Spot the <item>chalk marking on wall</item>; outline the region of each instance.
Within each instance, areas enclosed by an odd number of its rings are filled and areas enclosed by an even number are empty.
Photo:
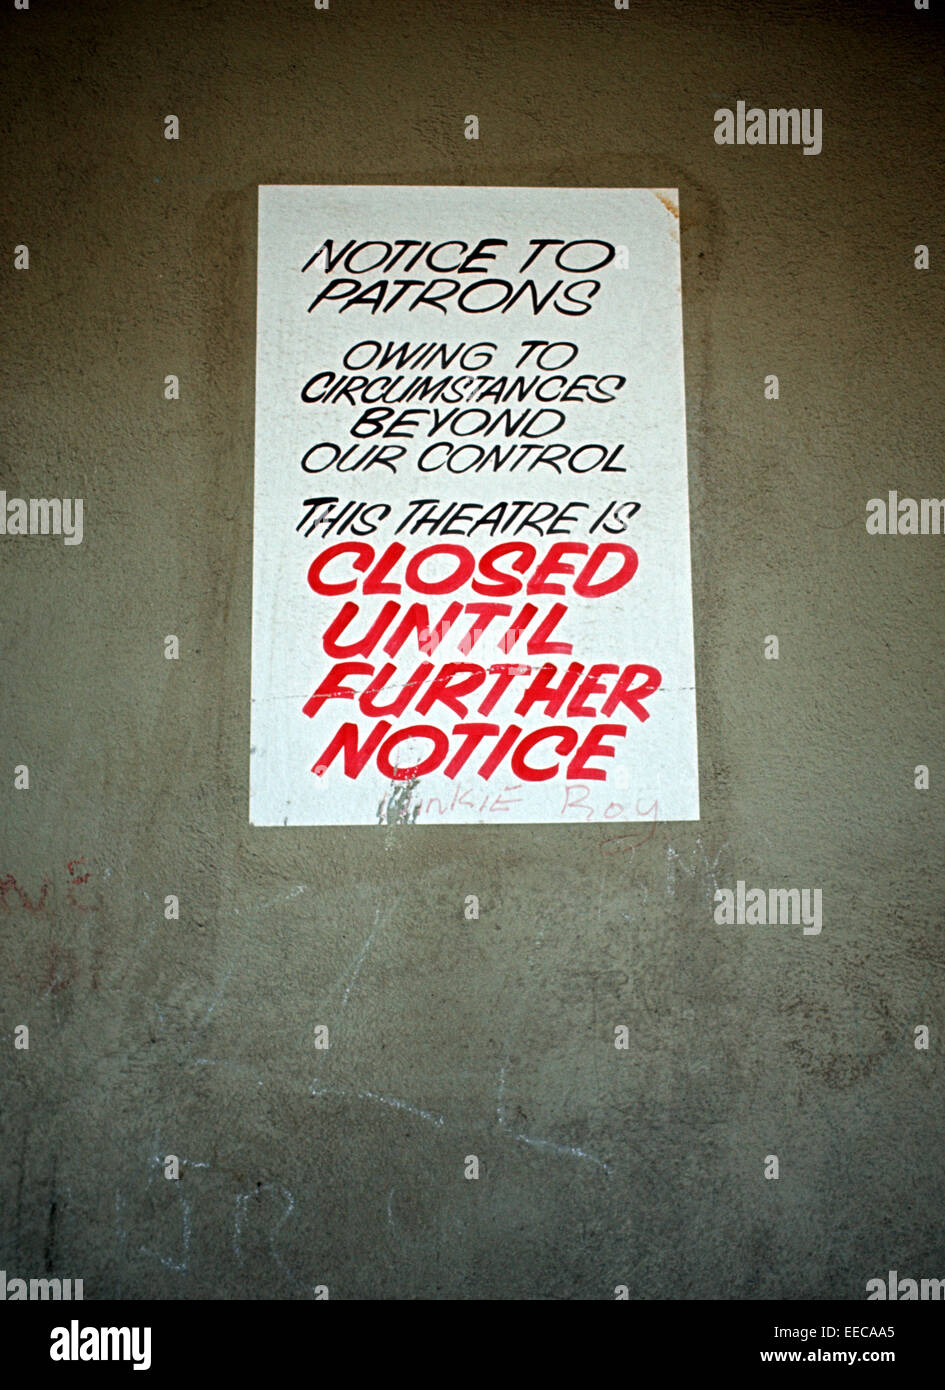
[[[306,891],[306,885],[298,885],[287,893],[281,894],[253,908],[253,912],[260,912],[268,909],[282,902],[288,901],[297,897],[302,893]],[[240,910],[235,908],[231,910],[233,915],[240,915]]]
[[[258,1199],[262,1192],[272,1191],[281,1195],[286,1205],[281,1217],[275,1226],[270,1229],[268,1237],[269,1250],[274,1261],[289,1280],[314,1292],[316,1286],[311,1286],[286,1264],[275,1248],[274,1240],[295,1210],[295,1199],[290,1190],[274,1182],[260,1183],[253,1192],[237,1195],[235,1201],[234,1231],[232,1241],[234,1253],[238,1261],[242,1263],[244,1259],[240,1243],[242,1234],[243,1216],[250,1198],[254,1197]]]
[[[242,958],[243,952],[240,952],[236,959],[226,973],[218,991],[211,1003],[202,1021],[195,1030],[195,1033],[205,1026],[225,993],[226,988],[239,962]]]
[[[500,1066],[498,1075],[496,1111],[498,1127],[509,1137],[519,1142],[565,1157],[581,1158],[594,1163],[609,1175],[613,1170],[612,1166],[606,1163],[594,1155],[575,1146],[559,1144],[553,1141],[527,1135],[514,1131],[507,1121],[505,1114],[505,1090],[506,1080],[511,1061],[508,1037],[505,1044],[505,1060]],[[531,971],[538,951],[542,944],[548,926],[547,922],[539,929],[528,958],[526,970]],[[603,889],[601,886],[601,901]]]
[[[295,1198],[287,1189],[271,1184],[264,1184],[262,1190],[269,1188],[279,1192],[287,1203],[283,1216],[269,1234],[269,1248],[274,1260],[287,1277],[299,1283],[304,1283],[285,1263],[276,1250],[274,1242],[276,1237],[291,1215],[295,1207]]]
[[[351,977],[344,990],[340,1006],[339,1013],[343,1014],[347,1006],[349,997],[363,966],[364,961],[377,936],[380,926],[381,909],[377,908],[375,915],[375,921],[373,929],[363,945],[351,969]]]
[[[613,1171],[613,1167],[595,1156],[575,1146],[563,1145],[551,1141],[511,1132],[508,1128],[504,1127],[511,1137],[519,1141],[537,1148],[549,1150],[559,1155],[585,1159],[599,1166],[605,1173],[609,1174]]]
[[[183,1258],[180,1262],[176,1262],[169,1257],[165,1257],[143,1245],[139,1246],[140,1253],[156,1258],[166,1267],[176,1272],[188,1273],[191,1232],[191,1205],[178,1187],[177,1195],[182,1204],[183,1210],[183,1227],[182,1231],[183,1247]]]
[[[235,1201],[236,1205],[233,1236],[233,1247],[237,1260],[242,1262],[243,1258],[239,1243],[242,1229],[242,1214],[245,1209],[245,1205],[251,1194],[237,1194]]]
[[[365,960],[379,932],[390,922],[391,908],[385,910],[376,907],[373,927],[352,964],[344,971],[329,991],[329,995],[341,982],[346,980],[338,1009],[334,1026],[338,1026],[345,1012],[352,991],[359,976]],[[310,1091],[312,1095],[316,1095],[318,1077],[322,1067],[329,1054],[329,1048],[319,1053]]]
[[[188,1273],[192,1225],[192,1204],[185,1195],[179,1182],[175,1182],[176,1194],[182,1206],[182,1258],[179,1262],[164,1256],[144,1245],[139,1246],[140,1252],[156,1259],[166,1267],[176,1272]],[[149,1156],[149,1166],[148,1187],[153,1183],[156,1169],[163,1170],[164,1156],[161,1152],[160,1131],[156,1129],[154,1139],[155,1152]],[[116,1190],[115,1207],[119,1238],[123,1243],[126,1238],[122,1220],[125,1202],[120,1190]],[[180,1165],[198,1168],[210,1168],[210,1163],[181,1157]]]
[[[370,1091],[353,1091],[342,1088],[320,1086],[315,1078],[309,1091],[312,1096],[333,1096],[374,1102],[407,1112],[440,1127],[445,1123],[445,1117],[413,1105],[401,1099],[383,1096]]]
[[[350,1090],[320,1085],[319,1074],[331,1050],[326,1049],[319,1056],[309,1091],[310,1096],[334,1095],[349,1099],[358,1099],[384,1105],[407,1112],[440,1128],[444,1122],[444,1117],[423,1109],[401,1099],[384,1096],[369,1090]],[[361,972],[368,954],[380,932],[389,924],[393,907],[376,908],[373,927],[350,966],[343,972],[333,989],[344,980],[345,982],[336,1017],[336,1027],[344,1015],[352,992]]]
[[[723,852],[731,846],[727,839],[720,847],[711,863],[702,842],[701,835],[696,837],[696,846],[701,853],[703,861],[702,876],[708,875],[712,881],[712,889],[705,892],[706,900],[712,901],[714,893],[719,886],[716,870]],[[680,868],[691,878],[696,878],[697,867],[689,869],[682,857],[670,844],[667,848],[667,896],[675,897],[676,878]],[[689,858],[694,860],[696,853],[695,848],[689,852]]]
[[[166,1267],[176,1272],[188,1273],[191,1235],[191,1206],[178,1183],[174,1183],[176,1194],[182,1205],[182,1233],[183,1255],[179,1263],[169,1257],[165,1257],[143,1245],[139,1246],[139,1252],[157,1259]],[[163,1168],[163,1157],[157,1153],[151,1156],[151,1163],[159,1168]],[[147,1182],[150,1187],[154,1177],[153,1166]],[[156,1146],[159,1146],[159,1133],[155,1137]]]
[[[497,1090],[497,1123],[501,1126],[505,1126],[504,1103],[504,1095],[506,1074],[510,1063],[510,1055],[507,1053],[505,1061],[500,1066]]]
[[[120,1189],[116,1189],[115,1196],[116,1229],[119,1242],[124,1243],[126,1239],[126,1233],[123,1226],[122,1215],[124,1207],[124,1199],[121,1193]]]
[[[218,990],[210,1004],[203,1018],[192,1030],[184,1051],[184,1059],[188,1063],[192,1060],[189,1055],[197,1040],[199,1035],[206,1026],[224,994],[228,984],[248,948],[244,947],[238,954],[226,973]],[[205,1064],[210,1059],[204,1059]]]

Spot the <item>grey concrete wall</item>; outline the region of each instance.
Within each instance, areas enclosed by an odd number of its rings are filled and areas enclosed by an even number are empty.
[[[867,536],[865,502],[875,495],[942,496],[942,44],[936,18],[907,4],[791,5],[548,3],[222,3],[42,3],[3,13],[3,484],[9,495],[84,497],[85,542],[3,538],[0,925],[0,1265],[11,1275],[84,1277],[87,1297],[306,1298],[323,1283],[335,1298],[610,1298],[620,1282],[636,1297],[862,1297],[872,1275],[943,1276],[942,538]],[[694,824],[260,830],[248,826],[256,187],[270,182],[678,186],[680,193],[703,819]],[[738,101],[823,108],[823,152],[715,145],[712,112]],[[747,883],[823,888],[824,931],[715,925],[714,888]],[[179,1183],[163,1179],[164,1155],[185,1159]],[[330,1025],[330,1051],[312,1050],[314,1024]],[[13,271],[13,246],[29,244],[29,272]],[[181,661],[163,660],[167,633],[181,636]],[[181,376],[181,401],[162,400],[169,372]],[[180,141],[163,139],[164,114],[180,116]],[[763,400],[765,374],[780,376],[781,400]],[[931,270],[913,268],[915,244],[930,245]],[[180,922],[162,916],[167,893],[180,895]],[[480,116],[480,141],[462,138],[466,114]],[[913,788],[915,764],[930,765],[930,790]],[[462,918],[468,893],[482,900],[477,924]],[[463,1178],[465,1155],[480,1156],[480,1181]],[[763,659],[766,635],[779,635],[780,660]],[[765,1155],[779,1155],[780,1179],[764,1180]]]

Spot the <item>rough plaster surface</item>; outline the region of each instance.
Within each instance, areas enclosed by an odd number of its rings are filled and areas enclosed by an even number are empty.
[[[943,1275],[942,538],[867,537],[864,504],[873,495],[941,496],[942,47],[935,19],[906,4],[874,6],[552,3],[227,3],[82,3],[3,13],[3,485],[11,495],[85,497],[85,543],[9,538],[1,545],[3,862],[0,914],[0,1263],[11,1275],[84,1277],[86,1297],[306,1298],[319,1283],[341,1298],[607,1298],[624,1282],[634,1297],[861,1297],[874,1274]],[[248,815],[256,185],[269,182],[679,186],[703,819],[698,825],[250,830]],[[823,153],[714,145],[712,111],[738,100],[823,108]],[[825,929],[716,927],[711,895],[735,882],[823,888]],[[166,1153],[186,1159],[178,1184],[162,1177]],[[10,269],[17,242],[31,246],[29,273]],[[913,270],[915,243],[931,245],[932,270]],[[30,792],[12,791],[13,765],[30,766]],[[181,401],[161,399],[167,372],[181,376]],[[913,790],[914,764],[930,764],[931,790]],[[162,659],[166,633],[181,636],[181,661]],[[767,372],[781,377],[780,402],[762,399]],[[181,922],[165,922],[161,903],[179,893]],[[13,1051],[13,1027],[27,1022],[31,1050]],[[168,112],[181,117],[180,142],[162,138]],[[916,1023],[932,1029],[928,1053],[911,1045]],[[481,920],[463,921],[466,894],[480,896]],[[465,1155],[479,1155],[483,1177],[463,1180]],[[330,1026],[331,1048],[312,1049],[315,1024]],[[481,140],[462,138],[466,114],[480,116]],[[616,1023],[630,1026],[630,1051],[614,1051]],[[780,636],[780,661],[761,658],[768,633]],[[761,1177],[767,1153],[781,1160],[778,1182]]]

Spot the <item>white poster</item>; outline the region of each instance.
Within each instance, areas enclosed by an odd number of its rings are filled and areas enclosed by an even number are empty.
[[[259,189],[259,212],[250,819],[253,825],[568,823],[694,820],[699,811],[677,197],[674,190],[336,186]]]

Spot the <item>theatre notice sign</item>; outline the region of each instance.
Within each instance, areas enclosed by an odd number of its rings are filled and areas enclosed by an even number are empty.
[[[677,201],[675,190],[337,186],[259,188],[250,820],[253,825],[320,825],[625,822],[699,819],[699,806]]]

